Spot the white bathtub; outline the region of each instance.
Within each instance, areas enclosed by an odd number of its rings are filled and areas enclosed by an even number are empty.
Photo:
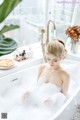
[[[65,65],[65,69],[69,72],[70,72],[70,73],[72,77],[72,79],[74,79],[73,85],[69,92],[70,92],[70,93],[69,97],[67,101],[60,109],[60,110],[57,111],[54,116],[53,116],[48,120],[71,120],[71,117],[72,119],[74,113],[76,110],[80,94],[80,74],[79,76],[80,72],[80,63],[75,61],[67,60],[65,60],[62,64],[63,68]],[[0,97],[1,97],[5,98],[4,97],[9,90],[12,90],[10,89],[16,86],[18,87],[19,85],[31,83],[31,84],[36,82],[37,75],[38,65],[36,66],[32,66],[34,67],[24,69],[20,71],[0,78]],[[0,111],[0,112],[4,112],[5,111]],[[26,119],[22,119],[20,120],[24,120]],[[34,117],[33,120],[35,120]],[[76,73],[76,77],[75,75]]]

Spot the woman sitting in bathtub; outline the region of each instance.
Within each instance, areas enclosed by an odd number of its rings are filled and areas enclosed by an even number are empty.
[[[43,99],[43,104],[48,106],[52,106],[55,102],[56,100],[62,103],[59,104],[63,104],[63,101],[64,103],[66,97],[65,96],[67,95],[68,91],[70,78],[68,73],[64,70],[63,69],[60,65],[60,61],[61,61],[65,58],[66,54],[66,52],[64,44],[62,41],[55,40],[55,41],[50,42],[47,47],[46,51],[46,55],[45,53],[46,57],[47,63],[45,63],[41,65],[40,66],[38,72],[38,84],[42,85],[43,87],[40,86],[42,91],[42,95],[43,93],[45,97],[45,99]],[[27,99],[27,96],[28,98],[31,94],[30,92],[26,92],[23,96],[23,100]],[[40,97],[39,94],[38,94],[38,98],[41,97],[41,93],[40,95]],[[44,82],[46,85],[47,86],[43,86]],[[49,87],[48,85],[49,83]],[[38,93],[38,89],[37,92]]]
[[[62,41],[54,41],[50,43],[49,43],[47,47],[46,54],[46,58],[47,62],[46,64],[42,64],[39,68],[38,73],[38,81],[41,76],[45,76],[45,78],[46,78],[44,82],[46,83],[50,83],[49,82],[58,86],[61,87],[61,92],[65,95],[67,94],[69,86],[69,74],[64,70],[63,69],[60,65],[60,61],[64,59],[65,57],[66,51],[63,43],[60,42]]]

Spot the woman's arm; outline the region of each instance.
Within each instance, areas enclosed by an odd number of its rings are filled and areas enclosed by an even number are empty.
[[[68,73],[64,72],[62,74],[62,93],[65,95],[67,95],[69,87],[70,81],[70,77]]]
[[[44,64],[42,65],[40,65],[38,69],[37,81],[38,81],[44,68]]]

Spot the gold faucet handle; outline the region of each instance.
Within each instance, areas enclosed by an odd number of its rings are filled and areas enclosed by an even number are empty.
[[[43,34],[45,33],[45,29],[42,28],[41,30],[41,34],[42,38],[41,41],[41,45],[45,44],[43,42],[44,38]]]
[[[45,29],[41,29],[41,33],[45,33]]]

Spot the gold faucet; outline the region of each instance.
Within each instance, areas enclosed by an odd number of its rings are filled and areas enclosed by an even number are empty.
[[[48,44],[49,40],[49,34],[50,30],[49,32],[50,27],[50,23],[54,24],[53,25],[54,30],[56,30],[55,24],[54,21],[50,20],[49,19],[47,26],[47,34],[46,45]]]
[[[41,29],[41,43],[43,55],[45,61],[46,63],[45,52],[45,48],[47,45],[49,41],[49,31],[50,23],[54,24],[53,25],[54,30],[56,30],[55,24],[54,21],[50,20],[49,19],[47,26],[46,34],[47,32],[46,38],[46,42],[44,42],[44,37],[45,29]]]
[[[45,48],[44,37],[45,29],[41,29],[41,43],[42,51],[44,59],[45,63],[46,62],[45,53]]]

